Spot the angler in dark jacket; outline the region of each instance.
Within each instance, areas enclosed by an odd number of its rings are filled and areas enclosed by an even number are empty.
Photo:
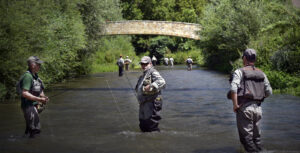
[[[256,51],[253,49],[246,49],[243,54],[243,63],[244,67],[239,69],[235,70],[233,74],[233,78],[231,84],[231,97],[233,104],[233,111],[236,112],[237,127],[238,129],[240,140],[244,147],[247,152],[258,152],[262,150],[259,125],[262,117],[262,113],[261,104],[265,98],[272,94],[272,89],[267,77],[264,72],[255,67],[254,64],[256,60]]]
[[[166,82],[165,81],[162,77],[157,70],[154,69],[151,62],[151,58],[147,56],[144,56],[141,60],[140,65],[141,63],[141,68],[144,70],[142,75],[140,76],[136,86],[135,89],[137,93],[137,97],[139,102],[140,107],[139,108],[139,119],[140,123],[139,125],[142,132],[145,132],[160,131],[158,127],[158,121],[161,119],[160,112],[162,108],[162,99],[160,95],[161,94],[161,90],[165,87]]]

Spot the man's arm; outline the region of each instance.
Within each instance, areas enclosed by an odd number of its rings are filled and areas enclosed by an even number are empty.
[[[231,97],[233,105],[233,111],[236,112],[240,106],[238,105],[237,92],[238,88],[239,88],[242,77],[242,73],[241,70],[237,69],[239,70],[236,70],[233,74],[233,78],[231,84]]]
[[[155,89],[159,91],[164,88],[165,88],[166,83],[164,79],[159,73],[159,72],[156,71],[152,73],[152,77],[153,83],[152,81],[151,85],[147,85],[145,88],[145,91],[153,91],[151,90]]]
[[[265,79],[264,79],[265,93],[266,97],[267,97],[271,95],[272,95],[272,88],[268,79],[266,75],[264,73]]]
[[[47,102],[47,98],[45,97],[38,97],[33,95],[27,90],[23,89],[22,92],[22,96],[27,99],[29,100],[41,102],[45,104]]]
[[[40,95],[40,97],[42,97],[46,98],[46,102],[49,102],[50,98],[49,100],[49,97],[45,96],[44,92],[42,91]]]
[[[237,93],[236,93],[232,91],[231,92],[231,97],[233,105],[233,111],[236,112],[237,112],[237,111],[239,108],[237,97]]]

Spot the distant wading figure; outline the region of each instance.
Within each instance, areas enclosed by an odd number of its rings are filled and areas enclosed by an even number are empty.
[[[152,61],[153,66],[156,66],[157,59],[153,54]]]
[[[38,135],[41,131],[41,130],[38,107],[43,104],[46,104],[49,100],[49,98],[43,93],[44,87],[42,82],[40,79],[37,74],[40,68],[40,65],[44,62],[39,59],[39,58],[35,56],[32,56],[28,58],[27,62],[28,66],[28,70],[21,78],[19,86],[21,91],[21,107],[23,111],[26,124],[25,136],[30,136],[28,137],[33,138],[37,133]]]
[[[262,117],[262,113],[261,104],[265,98],[272,94],[272,89],[269,82],[267,77],[264,72],[254,66],[256,59],[256,51],[253,49],[246,49],[243,54],[242,58],[244,67],[239,69],[235,70],[232,77],[231,86],[231,91],[228,97],[232,99],[233,105],[233,110],[236,114],[237,125],[240,141],[244,147],[247,152],[260,152],[262,149],[260,135],[260,130],[259,125]]]
[[[164,61],[165,66],[168,66],[169,59],[166,57],[165,56]]]
[[[140,76],[135,88],[136,92],[137,92],[137,96],[139,103],[139,122],[140,122],[139,126],[142,132],[146,132],[159,131],[161,130],[158,128],[159,122],[159,120],[161,120],[160,112],[162,108],[162,99],[160,95],[161,93],[161,88],[162,90],[165,86],[165,81],[159,73],[152,65],[150,57],[146,56],[144,56],[141,60],[140,65],[141,63],[141,67],[143,70],[143,74]]]
[[[192,66],[193,62],[192,57],[191,59],[190,55],[186,61],[187,66],[187,70],[190,71],[192,70]]]
[[[125,70],[128,71],[129,69],[129,64],[133,61],[130,60],[128,56],[127,55],[125,61],[124,59],[125,66]]]
[[[117,64],[119,69],[119,76],[121,77],[123,75],[124,63],[124,58],[123,60],[122,55],[120,55],[120,57],[118,61],[117,60]]]
[[[174,60],[171,56],[170,61],[170,63],[173,68],[174,62]]]

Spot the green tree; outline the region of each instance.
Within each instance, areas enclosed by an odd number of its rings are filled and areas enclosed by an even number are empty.
[[[158,60],[159,61],[164,57],[166,53],[170,53],[170,49],[174,48],[175,44],[175,42],[171,39],[168,37],[162,36],[158,36],[160,37],[157,37],[150,39],[150,46],[149,48],[150,52],[150,56],[152,56],[154,55]]]
[[[123,18],[130,20],[147,20],[170,21],[175,21],[196,23],[198,22],[203,10],[205,5],[207,4],[207,0],[121,0],[122,4],[123,11]],[[142,54],[148,51],[150,46],[150,41],[157,40],[161,40],[154,38],[157,36],[133,36],[132,42],[135,48],[136,54]],[[191,48],[190,44],[188,39],[175,37],[169,37],[172,39],[167,39],[173,42],[176,42],[176,46],[171,49],[172,52],[179,50],[185,51]]]
[[[249,43],[251,37],[256,37],[257,33],[261,26],[259,21],[257,17],[259,12],[258,10],[259,6],[259,3],[248,0],[240,0],[236,1],[224,0],[219,1],[215,1],[206,8],[203,19],[201,22],[203,29],[201,32],[201,45],[204,49],[204,53],[207,66],[211,68],[223,71],[230,71],[232,68],[230,63],[241,57],[241,52],[246,48]]]
[[[60,80],[76,72],[76,68],[79,64],[77,60],[77,50],[85,47],[85,41],[84,26],[82,22],[80,14],[77,8],[77,4],[81,1],[75,1],[69,2],[49,0],[42,1],[34,0],[6,1],[2,0],[0,9],[1,13],[0,40],[0,52],[1,56],[0,73],[2,79],[0,83],[7,99],[14,96],[15,86],[16,83],[21,74],[25,71],[27,66],[26,61],[27,58],[32,55],[36,55],[46,61],[41,70],[40,75],[46,83]]]

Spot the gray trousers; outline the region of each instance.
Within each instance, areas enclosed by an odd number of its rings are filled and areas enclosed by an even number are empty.
[[[261,106],[258,106],[257,102],[249,102],[247,103],[242,105],[238,110],[236,116],[237,121],[237,125],[240,141],[244,147],[247,152],[258,152],[262,150],[261,144],[260,133],[259,125],[262,117],[262,111]]]
[[[187,66],[188,68],[186,69],[191,70],[192,70],[192,64],[188,64]]]
[[[160,100],[156,100],[152,102],[149,102],[141,103],[139,109],[139,119],[140,123],[139,125],[142,132],[160,131],[159,127],[158,129],[159,121],[161,118],[160,114],[162,107],[162,102],[161,98]]]
[[[125,70],[128,71],[129,69],[129,64],[125,64]]]
[[[35,133],[39,133],[40,131],[40,127],[41,129],[39,117],[37,110],[35,106],[27,106],[29,107],[22,108],[24,115],[24,116],[26,123],[26,127],[25,134],[29,134],[34,135]]]

